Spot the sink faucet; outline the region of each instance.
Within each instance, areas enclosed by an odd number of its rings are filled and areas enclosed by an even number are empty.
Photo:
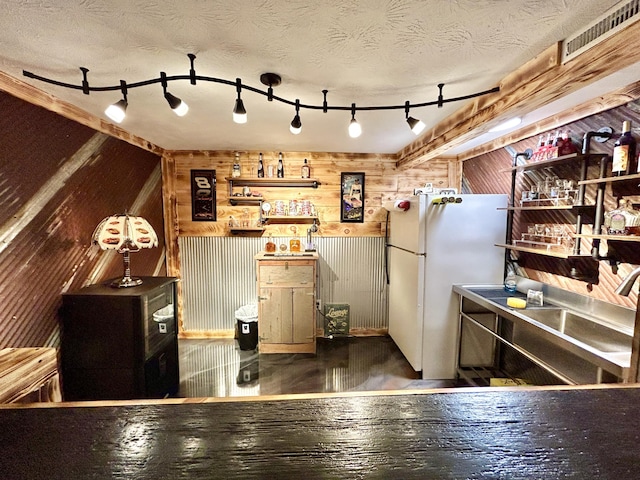
[[[630,273],[620,284],[615,291],[615,293],[624,296],[628,296],[635,281],[640,275],[640,267],[638,267]]]

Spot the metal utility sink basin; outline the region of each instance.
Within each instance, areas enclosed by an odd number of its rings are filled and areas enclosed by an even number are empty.
[[[630,352],[632,337],[611,327],[587,318],[565,309],[559,308],[540,308],[522,310],[521,314],[534,320],[565,335],[602,352]]]

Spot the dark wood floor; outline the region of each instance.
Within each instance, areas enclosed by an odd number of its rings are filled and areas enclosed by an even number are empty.
[[[229,397],[309,393],[327,393],[353,391],[374,391],[425,388],[452,387],[453,381],[421,381],[390,337],[345,337],[329,339],[319,338],[317,342],[317,354],[259,354],[254,351],[240,351],[237,340],[227,339],[181,339],[179,343],[181,379],[180,397]]]

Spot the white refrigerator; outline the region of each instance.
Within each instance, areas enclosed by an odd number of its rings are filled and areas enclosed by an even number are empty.
[[[389,210],[389,233],[387,243],[387,268],[389,287],[389,333],[415,371],[421,371],[423,379],[455,379],[458,324],[458,297],[452,293],[452,284],[503,284],[505,250],[494,245],[505,242],[508,200],[507,195],[462,194],[458,195],[419,195],[410,197],[410,208],[405,211]],[[440,203],[443,197],[450,201]]]

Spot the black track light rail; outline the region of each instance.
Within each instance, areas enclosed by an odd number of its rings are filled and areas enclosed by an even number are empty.
[[[200,81],[219,83],[250,91],[267,97],[269,101],[275,100],[301,109],[322,110],[326,113],[329,110],[354,111],[354,105],[346,106],[340,106],[328,105],[326,98],[328,90],[323,90],[324,100],[322,105],[301,104],[298,100],[293,101],[274,95],[271,85],[267,91],[247,85],[241,83],[240,78],[234,81],[208,76],[196,75],[193,66],[195,55],[189,54],[191,62],[190,75],[181,75],[167,76],[163,73],[160,77],[132,83],[127,83],[123,81],[118,85],[98,87],[89,86],[87,75],[89,71],[86,67],[79,67],[83,75],[83,80],[81,85],[66,83],[51,79],[23,70],[23,76],[54,85],[76,90],[80,90],[87,95],[91,92],[122,91],[158,83],[182,80],[188,80],[193,85]],[[438,100],[411,104],[407,102],[400,105],[364,106],[355,106],[355,111],[389,110],[426,107],[436,105],[440,108],[446,103],[461,101],[493,93],[499,92],[500,87],[496,87],[483,91],[463,96],[445,99],[442,94],[443,83],[438,84],[439,93]]]

